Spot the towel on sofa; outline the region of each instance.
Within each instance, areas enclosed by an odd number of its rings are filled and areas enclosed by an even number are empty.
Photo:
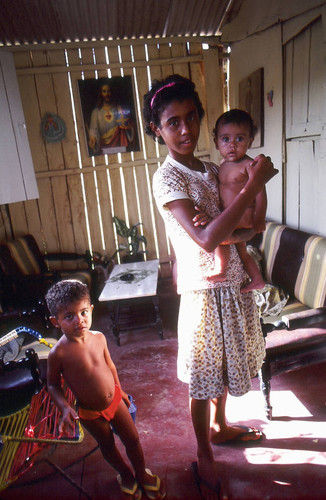
[[[264,288],[259,290],[254,290],[254,294],[256,303],[259,309],[260,316],[263,317],[273,316],[277,316],[281,313],[287,302],[289,298],[289,294],[287,293],[281,288],[269,283],[266,283]],[[258,249],[248,244],[247,249],[249,254],[255,261],[257,265],[262,273],[262,267],[261,265],[262,257]]]

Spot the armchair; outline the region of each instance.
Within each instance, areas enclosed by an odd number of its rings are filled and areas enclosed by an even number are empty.
[[[39,309],[44,303],[44,296],[50,285],[62,279],[76,278],[88,284],[93,300],[97,300],[100,291],[99,276],[94,267],[92,254],[87,250],[85,254],[71,253],[56,253],[42,254],[34,237],[29,234],[17,239],[0,244],[0,309],[3,313],[18,312]],[[61,269],[68,266],[66,262],[70,263],[69,268]]]

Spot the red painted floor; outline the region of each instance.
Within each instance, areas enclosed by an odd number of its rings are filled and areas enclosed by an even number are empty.
[[[221,478],[230,499],[247,500],[281,500],[326,499],[326,399],[325,391],[326,363],[272,378],[272,400],[274,415],[273,422],[265,419],[258,380],[254,378],[252,392],[241,398],[229,398],[227,412],[229,421],[258,426],[266,436],[258,445],[249,447],[224,445],[214,447],[214,454],[219,465]],[[176,380],[177,339],[176,334],[176,301],[163,293],[161,299],[161,310],[165,327],[164,339],[160,340],[155,329],[136,331],[123,334],[120,348],[116,344],[110,330],[110,322],[102,305],[96,306],[94,328],[101,328],[107,337],[110,351],[118,369],[123,388],[134,397],[137,407],[137,424],[148,467],[166,481],[169,500],[196,500],[200,498],[190,467],[196,456],[196,445],[188,408],[187,386]],[[69,500],[89,498],[96,500],[115,500],[121,498],[115,472],[102,458],[98,449],[82,460],[84,456],[94,449],[96,443],[86,432],[83,442],[77,445],[63,445],[44,451],[38,461],[31,469],[8,488],[0,493],[0,500],[24,499]],[[66,470],[76,483],[81,484],[88,496],[80,492],[45,462],[39,462],[44,458]]]

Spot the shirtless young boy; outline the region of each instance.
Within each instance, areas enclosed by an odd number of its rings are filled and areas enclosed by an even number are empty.
[[[50,314],[51,323],[62,331],[63,335],[50,352],[48,359],[48,371],[47,376],[49,393],[63,415],[58,431],[62,432],[67,426],[72,426],[74,420],[80,418],[82,425],[86,428],[99,444],[103,457],[119,473],[117,479],[125,499],[140,500],[144,491],[149,499],[163,499],[166,495],[164,486],[159,477],[152,474],[150,470],[145,468],[144,457],[137,430],[128,409],[129,403],[128,395],[122,390],[116,368],[111,358],[104,335],[96,331],[91,331],[93,305],[91,303],[89,291],[86,285],[76,280],[63,280],[52,286],[46,294],[46,301]],[[76,397],[79,407],[79,416],[64,397],[61,385],[61,375]],[[134,470],[134,473],[124,460],[116,446],[110,423],[112,423],[126,449],[127,454]]]
[[[218,173],[221,208],[224,209],[229,206],[235,197],[246,184],[248,177],[247,169],[254,160],[246,154],[254,139],[254,124],[252,118],[247,112],[237,109],[233,109],[219,116],[213,131],[214,141],[223,158],[220,164]],[[248,229],[253,228],[256,233],[264,231],[267,202],[265,187],[257,196],[254,204],[244,212],[237,229]],[[265,283],[256,264],[246,250],[246,242],[236,244],[237,249],[245,269],[250,278],[250,282],[246,283],[241,289],[242,293],[265,287]],[[230,248],[226,245],[220,245],[215,249],[214,262],[214,269],[209,272],[207,278],[223,282],[226,278],[226,271],[230,254]],[[205,225],[207,219],[195,216],[195,225]]]

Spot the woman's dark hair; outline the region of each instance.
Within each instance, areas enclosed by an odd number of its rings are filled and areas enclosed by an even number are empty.
[[[188,99],[192,99],[197,109],[200,120],[204,117],[204,110],[195,87],[195,84],[189,79],[176,74],[174,74],[162,80],[153,80],[151,90],[144,95],[143,108],[143,116],[145,124],[145,133],[158,140],[159,144],[164,144],[164,141],[161,136],[157,137],[154,131],[150,128],[151,121],[155,126],[159,127],[161,116],[165,108],[170,102],[175,100],[181,102]]]
[[[253,120],[249,113],[245,111],[238,109],[233,109],[226,112],[221,115],[217,120],[215,126],[213,130],[213,134],[214,142],[217,138],[219,126],[223,125],[232,124],[242,125],[244,124],[248,126],[249,131],[251,140],[253,139],[257,131],[257,127],[255,127]]]

